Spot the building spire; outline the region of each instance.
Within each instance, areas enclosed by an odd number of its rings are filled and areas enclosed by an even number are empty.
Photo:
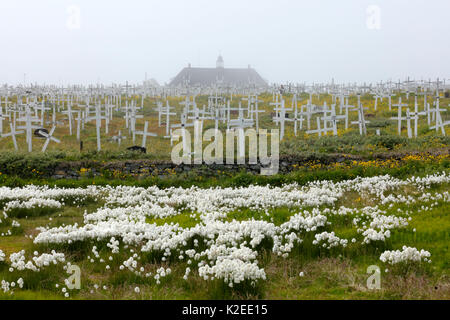
[[[224,68],[224,62],[223,58],[219,53],[219,55],[216,62],[216,68]]]

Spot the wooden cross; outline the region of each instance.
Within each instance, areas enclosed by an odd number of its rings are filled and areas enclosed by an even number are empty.
[[[0,135],[3,137],[6,137],[11,136],[14,144],[15,150],[18,150],[17,140],[16,139],[16,135],[24,133],[24,131],[16,131],[15,127],[11,124],[13,123],[9,123],[10,128],[10,132],[5,134]]]
[[[58,143],[62,142],[60,140],[54,137],[53,138],[53,134],[56,128],[56,126],[53,126],[50,132],[50,133],[47,134],[47,133],[41,130],[38,131],[40,135],[44,136],[46,139],[46,140],[43,146],[42,151],[42,152],[46,152],[45,151],[50,141],[54,141],[54,142]]]
[[[126,139],[126,136],[124,136],[121,134],[121,130],[119,130],[118,133],[118,135],[112,137],[113,142],[114,141],[117,141],[119,146],[121,145],[121,141]]]
[[[418,111],[418,109],[417,94],[415,97],[415,110],[412,114],[411,112],[410,115],[414,121],[414,137],[417,137],[418,133],[418,124],[419,116],[421,115],[425,115],[427,114],[425,111],[421,112]]]
[[[404,119],[406,120],[407,124],[407,130],[408,138],[412,138],[411,121],[412,118],[410,113],[410,109],[408,108],[407,107],[406,113],[406,117]]]
[[[364,110],[368,109],[363,107],[361,103],[357,109],[358,113],[358,121],[352,121],[351,124],[358,124],[359,128],[360,135],[366,135],[367,133],[366,124],[369,123],[370,123],[370,121],[366,121],[364,115]]]
[[[25,118],[20,118],[16,121],[20,121],[25,122],[25,125],[16,127],[19,129],[25,129],[26,135],[26,139],[28,146],[28,152],[32,152],[32,130],[40,128],[41,127],[32,124],[32,122],[40,121],[38,120],[40,119],[32,118],[31,116],[31,112],[30,107],[26,106],[25,114]]]
[[[382,96],[380,94],[376,93],[374,96],[375,101],[374,104],[374,109],[376,112],[378,104],[378,99],[382,99]]]
[[[239,115],[241,115],[242,108],[241,110],[240,105],[239,108],[231,108],[231,104],[229,99],[227,102],[227,128],[228,130],[230,126],[231,116],[231,111],[239,111]]]
[[[182,105],[184,105],[184,110],[183,112],[187,114],[191,113],[190,106],[193,106],[191,107],[196,108],[195,98],[196,97],[192,96],[192,103],[190,97],[191,96],[186,95],[185,99],[186,100],[179,103]]]
[[[259,110],[259,103],[264,101],[260,100],[259,100],[257,95],[252,95],[251,97],[250,95],[249,102],[250,106],[254,106],[251,108],[249,106],[249,109],[251,109],[250,114],[250,118],[253,119],[253,113],[255,116],[256,131],[259,132],[259,113],[264,113],[264,110]]]
[[[278,101],[278,94],[276,97],[276,101],[274,102],[272,102],[269,104],[274,106],[274,111],[276,111],[275,116],[273,119],[278,126],[279,124],[278,119],[279,121],[279,116],[278,109],[279,111],[281,107],[284,100],[282,98],[282,101]]]
[[[347,117],[344,115],[336,115],[335,106],[336,105],[332,105],[330,112],[331,112],[330,116],[325,116],[321,118],[324,122],[325,123],[329,120],[332,124],[333,135],[337,136],[337,122],[341,120],[339,119],[344,119]],[[328,127],[324,126],[325,130],[327,130],[326,128]]]
[[[303,115],[303,106],[301,106],[301,110],[299,114],[298,109],[297,103],[296,105],[295,103],[294,117],[292,120],[294,123],[294,133],[296,137],[297,135],[297,124],[299,121],[300,125],[300,130],[302,129],[302,125],[304,120]]]
[[[245,119],[242,114],[238,119],[230,120],[229,126],[230,125],[231,126],[231,130],[237,131],[238,133],[238,157],[242,159],[245,155],[245,143],[244,128],[248,128],[253,126],[253,120],[251,119]]]
[[[429,110],[435,113],[435,121],[436,121],[434,126],[430,127],[430,129],[435,129],[437,133],[440,127],[441,128],[441,132],[445,137],[445,126],[449,124],[450,124],[450,121],[448,121],[444,122],[442,119],[441,112],[439,111],[443,111],[447,109],[441,109],[439,105],[439,97],[437,97],[435,109]]]
[[[180,124],[177,124],[171,125],[171,129],[176,128],[180,128],[182,129],[182,133],[183,145],[184,150],[188,150],[187,145],[185,147],[185,144],[187,144],[186,133],[186,128],[188,127],[192,127],[195,125],[192,123],[187,123],[187,115],[186,113],[182,113],[181,115]],[[174,137],[171,133],[171,144],[172,146],[173,142]]]
[[[418,94],[425,96],[424,97],[424,111],[427,116],[427,123],[429,127],[431,123],[431,118],[430,116],[431,112],[429,110],[429,104],[427,102],[428,93],[428,89],[423,89],[425,90],[421,93]]]
[[[164,110],[165,111],[166,119],[166,124],[165,122],[166,128],[166,136],[163,137],[166,138],[170,138],[169,131],[170,133],[170,116],[172,115],[176,116],[177,113],[175,112],[170,112],[170,109],[173,107],[170,107],[169,102],[170,101],[166,100],[166,106]]]
[[[162,104],[162,102],[158,101],[157,102],[157,107],[153,110],[158,112],[158,127],[162,126],[161,125],[162,107],[163,109]]]
[[[402,104],[402,99],[403,98],[399,97],[399,103],[392,106],[399,108],[398,109],[398,114],[397,118],[393,117],[390,119],[394,120],[398,120],[398,134],[401,135],[401,126],[402,120],[406,119],[404,118],[402,118],[402,107],[406,107],[409,105],[407,104]]]
[[[35,109],[36,111],[39,110],[41,111],[40,125],[43,126],[44,124],[44,118],[45,112],[51,110],[50,108],[47,108],[45,103],[44,98],[41,102],[40,107],[36,107]]]
[[[397,95],[393,94],[390,90],[387,96],[388,96],[389,111],[391,111],[392,105],[392,97],[396,96]]]
[[[136,131],[135,134],[142,135],[142,147],[145,148],[146,148],[146,141],[148,136],[151,136],[156,137],[157,135],[157,134],[149,132],[148,131],[148,121],[145,121],[144,126],[144,127],[143,131]]]
[[[273,120],[277,123],[278,121],[281,125],[280,132],[280,140],[281,142],[284,136],[285,126],[285,121],[293,121],[292,119],[286,118],[286,111],[290,111],[293,109],[286,109],[285,106],[285,101],[286,100],[282,99],[280,104],[281,104],[280,108],[276,108],[273,110],[277,111],[278,116],[274,117]]]
[[[0,102],[0,136],[2,135],[3,131],[3,120],[6,120],[7,119],[7,115],[4,115],[3,112],[3,108]],[[0,101],[1,103],[1,99],[0,97]]]
[[[101,149],[101,134],[100,130],[101,126],[101,120],[104,119],[106,120],[106,117],[102,116],[101,113],[101,106],[97,104],[96,103],[95,110],[95,117],[87,117],[87,121],[95,120],[96,121],[96,125],[97,145],[97,151],[100,151]]]
[[[321,122],[319,118],[319,117],[316,118],[317,124],[317,129],[315,130],[307,130],[306,133],[308,134],[317,133],[319,138],[320,137],[323,135],[321,134],[326,132],[325,130],[321,128],[321,124],[320,124]]]
[[[224,121],[228,120],[227,119],[223,114],[222,110],[218,107],[214,110],[215,114],[216,115],[208,117],[209,120],[214,120],[215,122],[215,130],[218,130],[219,121],[225,122]]]

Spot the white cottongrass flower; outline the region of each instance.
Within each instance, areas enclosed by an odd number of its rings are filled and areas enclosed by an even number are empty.
[[[390,251],[386,251],[381,254],[380,259],[383,262],[393,265],[398,263],[414,261],[412,262],[421,262],[423,258],[427,260],[424,261],[432,261],[428,259],[431,255],[429,251],[423,250],[423,249],[419,251],[418,249],[411,247],[403,246],[402,251],[398,250]]]
[[[141,261],[141,253],[161,253],[163,263],[172,257],[185,261],[194,271],[197,267],[199,275],[206,280],[221,279],[231,286],[246,280],[253,284],[266,277],[264,270],[258,266],[258,251],[261,245],[269,244],[269,250],[282,257],[288,257],[295,246],[312,237],[314,244],[324,248],[344,250],[349,240],[339,238],[332,230],[332,216],[349,216],[358,235],[350,240],[354,244],[360,237],[363,246],[374,241],[386,241],[394,230],[406,227],[411,219],[409,211],[388,209],[401,204],[423,204],[423,211],[432,204],[450,201],[449,192],[426,192],[426,188],[434,184],[448,183],[450,178],[445,172],[425,177],[402,180],[387,175],[367,178],[358,178],[341,182],[317,181],[301,186],[295,183],[281,187],[255,186],[236,188],[173,188],[161,189],[155,186],[145,188],[124,186],[114,187],[96,187],[70,189],[29,186],[21,188],[0,187],[0,201],[11,210],[16,207],[33,208],[47,204],[57,206],[57,202],[63,205],[68,198],[80,203],[89,197],[105,201],[104,206],[91,213],[84,212],[83,223],[56,227],[39,227],[40,232],[33,240],[35,244],[67,244],[84,241],[106,242],[110,253],[101,258],[97,246],[93,246],[91,255],[87,259],[93,263],[98,262],[113,261],[112,256],[122,251],[129,253],[118,269],[143,277],[153,277],[158,285],[171,272],[169,268],[159,268],[154,275],[145,271]],[[9,271],[32,270],[38,272],[41,268],[64,261],[64,255],[53,252],[49,254],[35,254],[33,259],[27,260],[24,252],[11,253]],[[355,192],[361,197],[373,199],[376,205],[360,208],[335,207],[336,203],[348,192]],[[190,217],[198,223],[192,227],[185,228],[176,223],[167,223],[163,225],[148,223],[148,219],[174,217],[186,211],[191,211]],[[244,221],[228,220],[228,214],[245,207],[257,213],[254,218]],[[279,225],[274,224],[271,211],[278,208],[288,208],[292,213],[287,221]],[[399,194],[395,191],[404,186],[413,187],[421,191],[419,196]],[[382,256],[387,262],[401,260],[401,254],[387,251]],[[183,278],[187,279],[192,269],[187,268]],[[0,249],[0,262],[6,261],[4,254]],[[421,257],[426,262],[431,262],[424,252]],[[3,235],[11,235],[10,230]],[[416,257],[411,252],[407,256]]]

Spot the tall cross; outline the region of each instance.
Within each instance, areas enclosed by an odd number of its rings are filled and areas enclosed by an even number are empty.
[[[295,103],[294,118],[292,119],[294,123],[294,135],[297,136],[297,124],[299,121],[300,125],[300,130],[302,129],[302,125],[304,120],[303,115],[303,106],[301,106],[301,110],[299,114],[298,109],[298,105],[296,104]]]
[[[166,124],[165,122],[166,128],[166,136],[164,136],[164,138],[168,138],[171,136],[169,135],[170,129],[170,117],[171,115],[175,115],[176,117],[176,112],[170,112],[170,109],[173,107],[170,107],[169,102],[170,101],[166,100],[166,106],[164,110],[165,111],[166,119]]]
[[[443,111],[447,109],[441,109],[439,103],[439,97],[437,97],[436,105],[435,109],[429,110],[435,113],[435,125],[429,128],[431,129],[435,129],[437,133],[440,127],[441,131],[441,132],[444,136],[446,135],[445,130],[445,126],[450,124],[450,121],[448,121],[444,122],[442,119],[441,112],[439,111]]]
[[[171,129],[175,128],[179,128],[182,130],[183,150],[185,150],[185,154],[189,153],[190,147],[190,145],[188,149],[186,135],[186,128],[188,127],[192,127],[195,125],[192,123],[187,123],[187,115],[186,113],[182,113],[181,115],[180,124],[177,124],[171,125]],[[172,146],[175,137],[171,134],[171,144]]]
[[[358,124],[359,128],[360,135],[367,134],[367,130],[366,125],[368,123],[370,123],[370,121],[366,121],[364,115],[364,110],[367,108],[363,108],[362,104],[361,103],[357,109],[358,113],[358,121],[352,121],[351,124]]]
[[[407,104],[402,104],[402,99],[403,98],[399,97],[399,103],[392,106],[399,108],[398,109],[398,114],[397,118],[392,117],[391,119],[396,120],[394,119],[398,120],[398,135],[401,135],[401,126],[402,120],[406,119],[404,118],[402,118],[402,107],[406,107],[409,105]]]
[[[273,110],[277,111],[278,116],[277,116],[272,119],[276,121],[274,122],[278,122],[281,124],[280,133],[280,140],[281,142],[284,136],[285,126],[285,121],[293,121],[292,119],[286,118],[286,111],[290,111],[293,109],[286,109],[285,106],[285,101],[286,100],[282,99],[280,108],[276,108]]]
[[[407,130],[408,138],[412,138],[411,121],[412,118],[410,113],[410,109],[408,108],[407,107],[406,113],[406,117],[404,119],[406,120],[407,124]]]
[[[22,121],[26,123],[22,126],[18,126],[18,129],[25,129],[26,135],[26,139],[28,146],[28,152],[32,152],[32,130],[37,128],[38,130],[39,126],[33,125],[32,122],[40,121],[38,120],[40,119],[32,118],[31,113],[30,107],[26,106],[25,114],[25,118],[19,118],[18,121]]]
[[[96,121],[96,125],[97,145],[97,151],[100,151],[101,149],[101,135],[100,131],[101,125],[101,120],[104,119],[106,120],[106,117],[102,116],[101,113],[101,106],[98,104],[96,104],[95,109],[95,117],[87,117],[87,121],[95,120]]]
[[[414,121],[414,137],[417,137],[418,133],[418,124],[419,116],[421,115],[425,115],[427,114],[425,111],[421,112],[418,111],[418,109],[417,94],[415,97],[415,110],[412,114],[411,112],[410,115]]]

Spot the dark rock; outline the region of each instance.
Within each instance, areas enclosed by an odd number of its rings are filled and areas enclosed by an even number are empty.
[[[47,129],[43,128],[39,128],[34,131],[34,136],[40,138],[45,138],[45,136],[40,133],[40,131],[45,132],[43,133],[49,134],[49,131]]]
[[[146,154],[146,150],[147,152],[146,148],[137,146],[133,146],[126,149],[130,151],[140,152]]]

